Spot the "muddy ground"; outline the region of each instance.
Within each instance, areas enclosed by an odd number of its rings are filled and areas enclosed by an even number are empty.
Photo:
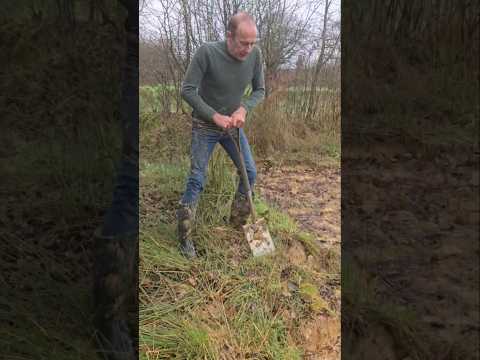
[[[333,247],[340,249],[340,167],[326,165],[319,167],[295,166],[275,167],[268,169],[264,168],[260,173],[257,188],[262,196],[271,204],[273,204],[286,211],[292,218],[296,220],[300,228],[313,234],[320,245],[324,246]]]
[[[323,166],[317,167],[299,166],[266,167],[260,162],[260,174],[256,189],[269,203],[278,207],[290,215],[297,223],[300,229],[314,235],[319,246],[329,249],[333,249],[340,255],[340,166]],[[301,333],[306,354],[305,358],[311,360],[340,360],[340,302],[336,306],[338,311],[328,316],[319,315],[303,325]],[[305,260],[304,252],[298,243],[289,249],[288,256],[292,262],[301,262]],[[339,294],[341,287],[337,284],[327,291]]]
[[[343,215],[348,219],[344,227],[346,243],[344,249],[355,256],[355,260],[378,280],[378,292],[388,303],[407,307],[415,316],[415,328],[420,345],[428,359],[479,359],[479,302],[478,285],[479,243],[477,238],[479,219],[479,192],[478,150],[460,146],[452,153],[448,147],[392,138],[389,142],[370,148],[364,146],[343,155],[342,161],[345,171],[341,180],[346,182]],[[320,245],[340,249],[340,169],[330,166],[315,168],[297,167],[261,168],[257,190],[270,202],[275,204],[295,218],[301,228],[314,234]],[[384,335],[376,339],[367,337],[359,342],[358,358],[410,359],[410,350],[386,328],[380,327],[379,331]],[[382,355],[365,353],[370,341],[381,341],[384,340]]]
[[[348,147],[351,151],[342,154],[342,216],[349,220],[342,224],[342,251],[353,255],[360,265],[374,276],[380,285],[377,289],[386,303],[407,307],[415,315],[415,328],[417,339],[425,352],[424,359],[478,359],[479,319],[478,269],[479,259],[478,225],[479,217],[479,196],[478,149],[463,145],[456,147],[432,143],[425,139],[421,142],[412,138],[393,136],[383,143]],[[394,339],[387,359],[408,359],[408,349],[399,347],[400,339]]]

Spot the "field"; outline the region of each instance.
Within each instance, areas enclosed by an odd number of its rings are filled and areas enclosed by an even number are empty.
[[[201,256],[193,262],[183,258],[177,248],[174,210],[184,188],[184,182],[189,169],[190,124],[188,115],[167,112],[160,101],[155,101],[155,89],[141,89],[141,94],[149,94],[141,103],[141,195],[140,348],[143,359],[338,359],[340,342],[340,259],[338,233],[322,234],[288,211],[293,209],[273,199],[294,182],[288,181],[278,188],[278,172],[290,173],[292,179],[310,174],[320,174],[339,168],[339,118],[336,124],[318,123],[314,131],[302,126],[303,136],[295,136],[293,129],[300,126],[300,121],[286,116],[287,112],[275,110],[293,105],[287,94],[273,95],[250,116],[246,129],[250,138],[259,169],[258,195],[255,203],[257,212],[266,218],[277,249],[274,255],[253,259],[242,233],[234,230],[226,223],[237,180],[233,165],[220,148],[216,149],[209,165],[207,186],[201,198],[194,238]],[[297,199],[298,188],[281,196],[285,202]],[[338,176],[328,188],[339,195]],[[304,205],[304,212],[314,214],[314,209]],[[158,93],[172,90],[163,86]],[[338,216],[340,199],[336,199]],[[334,224],[339,231],[339,219]]]

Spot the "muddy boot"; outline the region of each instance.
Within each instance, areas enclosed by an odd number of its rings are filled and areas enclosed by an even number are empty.
[[[180,250],[185,257],[190,258],[194,258],[197,256],[194,244],[192,238],[193,225],[195,218],[196,208],[195,206],[180,204],[176,214],[178,223],[177,228],[177,234],[180,244]]]
[[[231,210],[230,219],[230,223],[235,229],[240,230],[242,229],[242,226],[246,224],[250,213],[250,208],[247,196],[237,192],[232,203]]]
[[[136,257],[138,253],[137,234],[129,236],[117,237],[108,237],[96,235],[95,239],[94,290],[95,313],[94,322],[96,333],[97,348],[103,359],[112,360],[135,360],[136,356],[134,341],[128,325],[129,321],[135,324],[135,314],[128,315],[128,307],[136,301]]]

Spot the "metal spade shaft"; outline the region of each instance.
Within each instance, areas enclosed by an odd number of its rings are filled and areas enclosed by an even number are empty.
[[[238,141],[236,141],[230,132],[227,131],[227,133],[235,145],[236,150],[239,157],[240,165],[240,171],[243,184],[247,190],[247,196],[249,204],[252,217],[252,222],[255,223],[256,221],[256,217],[255,210],[252,197],[252,193],[248,178],[245,164],[242,152],[241,153],[240,134],[240,128],[235,129]]]

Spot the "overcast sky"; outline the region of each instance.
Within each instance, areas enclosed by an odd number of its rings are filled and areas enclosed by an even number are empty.
[[[149,8],[152,8],[151,12],[145,8],[143,10],[140,15],[140,32],[150,30],[155,27],[155,13],[160,12],[161,8],[159,5],[159,0],[148,0]],[[332,14],[335,20],[340,20],[341,14],[341,0],[334,0],[331,6]],[[304,3],[309,3],[318,6],[319,10],[319,15],[321,15],[323,10],[322,11],[324,2],[317,0],[304,0]],[[287,5],[289,2],[294,4],[294,0],[287,0]],[[299,14],[301,14],[302,10],[299,10]]]

